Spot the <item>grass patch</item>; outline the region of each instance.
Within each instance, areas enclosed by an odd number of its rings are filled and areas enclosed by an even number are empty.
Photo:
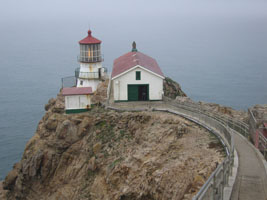
[[[95,126],[99,128],[103,128],[107,123],[106,121],[100,121],[96,123]]]
[[[89,179],[95,176],[95,173],[91,170],[89,170],[88,173],[88,179]]]
[[[109,124],[105,121],[102,121],[98,123],[97,122],[96,127],[102,131],[96,136],[97,140],[102,142],[102,144],[104,144],[110,141],[115,138],[116,135],[115,134],[113,128],[114,130],[115,125],[111,124]]]
[[[115,166],[124,160],[121,156],[120,158],[119,158],[115,160],[109,165],[109,169],[112,169],[110,170],[114,169]]]

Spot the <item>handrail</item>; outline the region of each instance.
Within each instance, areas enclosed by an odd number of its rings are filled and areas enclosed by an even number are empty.
[[[188,103],[182,102],[175,102],[176,105],[180,106],[184,106],[187,108],[185,109],[192,108],[198,110],[207,114],[211,117],[217,119],[215,120],[219,121],[225,125],[237,131],[247,138],[249,138],[249,125],[241,121],[237,120],[232,117],[228,116],[230,117],[223,116],[209,110],[203,108],[195,104],[187,102]]]
[[[61,86],[62,88],[69,87],[75,87],[77,82],[77,78],[74,76],[67,76],[69,77],[65,77],[61,78]]]
[[[78,63],[79,62],[84,62],[88,63],[87,62],[91,63],[96,62],[103,62],[104,60],[104,56],[102,53],[101,55],[85,56],[79,56],[81,55],[77,56]]]
[[[259,132],[259,146],[258,146],[260,151],[261,151],[265,159],[267,160],[267,139],[260,130]]]
[[[228,183],[228,177],[232,174],[232,170],[234,154],[234,143],[229,127],[217,119],[200,110],[197,110],[193,108],[188,107],[175,104],[168,102],[168,106],[170,105],[178,108],[179,112],[173,111],[166,109],[159,109],[153,108],[153,110],[160,111],[166,111],[175,114],[181,115],[184,117],[199,124],[215,134],[219,138],[221,142],[224,146],[226,150],[227,156],[221,164],[219,164],[215,170],[201,188],[198,192],[193,198],[193,200],[211,199],[215,199],[222,200],[223,198],[224,188]],[[223,134],[222,136],[215,133],[212,129],[208,128],[211,127]],[[106,107],[110,109],[120,110],[120,109],[109,106]],[[205,125],[205,124],[209,124],[209,127]],[[180,111],[183,113],[182,115]],[[133,109],[136,110],[138,109]],[[145,109],[140,109],[143,110]]]
[[[79,72],[79,74],[75,74],[78,76],[76,76],[77,78],[92,79],[99,79],[100,77],[99,72]]]
[[[227,142],[228,142],[228,147],[227,156],[224,160],[216,169],[211,175],[198,192],[194,197],[193,200],[212,199],[218,199],[223,200],[223,191],[224,187],[228,184],[228,178],[232,172],[232,168],[234,155],[234,142],[230,131],[228,125],[225,121],[220,119],[217,115],[212,115],[212,113],[198,109],[194,105],[194,107],[187,106],[175,103],[170,101],[168,104],[181,109],[185,110],[185,112],[189,111],[192,116],[196,115],[197,118],[203,118],[202,121],[203,121],[211,126],[214,126],[214,128],[219,129],[221,133],[223,133]],[[212,124],[215,122],[209,120],[214,119],[218,123]]]

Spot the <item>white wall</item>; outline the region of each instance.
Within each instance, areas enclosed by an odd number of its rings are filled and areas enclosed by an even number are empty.
[[[77,87],[92,87],[92,91],[94,92],[97,88],[98,85],[101,81],[97,79],[90,79],[92,80],[88,79],[78,79],[77,82]],[[83,81],[83,84],[81,84],[81,81]]]
[[[113,79],[113,83],[114,99],[115,101],[128,100],[128,84],[149,84],[149,100],[162,100],[163,90],[163,79],[149,72],[142,69],[142,68],[139,67],[135,69],[128,72],[117,78]],[[136,80],[136,71],[140,71],[141,73],[141,80]]]
[[[98,76],[98,69],[101,68],[102,68],[101,70],[104,71],[104,68],[103,68],[102,67],[102,63],[100,62],[98,63],[80,63],[80,72],[79,76],[82,78],[78,78],[77,83],[77,87],[92,87],[93,92],[96,90],[98,85],[101,81],[99,80],[101,78],[99,77]],[[93,72],[96,74],[85,74],[88,72]],[[83,81],[83,84],[81,84],[81,81]],[[94,79],[98,77],[99,79],[98,79]],[[96,75],[97,77],[94,76]],[[83,73],[84,72],[86,73]]]
[[[90,107],[91,103],[91,96],[89,95],[71,95],[69,96],[65,96],[65,108],[66,110],[73,109],[86,109],[88,104]]]
[[[80,72],[98,72],[98,68],[102,68],[102,62],[97,62],[99,63],[80,63]]]

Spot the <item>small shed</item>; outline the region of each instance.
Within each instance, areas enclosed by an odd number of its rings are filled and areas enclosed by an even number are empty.
[[[162,100],[163,94],[163,84],[164,76],[162,72],[155,59],[149,56],[137,51],[135,42],[133,43],[133,47],[132,51],[125,54],[116,59],[115,59],[111,76],[113,97],[115,102],[126,101],[149,101]]]
[[[65,111],[67,114],[70,113],[78,113],[88,111],[91,107],[91,97],[93,93],[91,87],[73,87],[69,88],[63,88],[62,91],[62,95],[65,96]]]

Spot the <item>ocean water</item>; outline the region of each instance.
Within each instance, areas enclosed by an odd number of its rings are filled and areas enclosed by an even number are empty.
[[[220,16],[216,18],[205,17],[199,18],[187,16],[175,16],[157,17],[156,16],[139,19],[132,17],[125,19],[116,17],[106,18],[93,18],[94,24],[91,28],[94,36],[102,40],[102,51],[105,59],[103,64],[111,72],[113,60],[119,56],[131,50],[131,42],[136,41],[138,50],[153,57],[157,60],[165,75],[170,77],[181,84],[183,90],[194,100],[218,103],[238,109],[246,109],[255,104],[267,103],[267,17],[255,17],[247,16],[231,18]],[[44,113],[44,106],[50,98],[55,97],[61,86],[61,77],[74,75],[74,69],[78,67],[77,56],[79,52],[78,41],[87,35],[88,24],[83,20],[33,20],[11,21],[1,21],[0,40],[0,169],[0,180],[4,178],[15,162],[19,161],[28,140],[33,136],[39,121]]]

